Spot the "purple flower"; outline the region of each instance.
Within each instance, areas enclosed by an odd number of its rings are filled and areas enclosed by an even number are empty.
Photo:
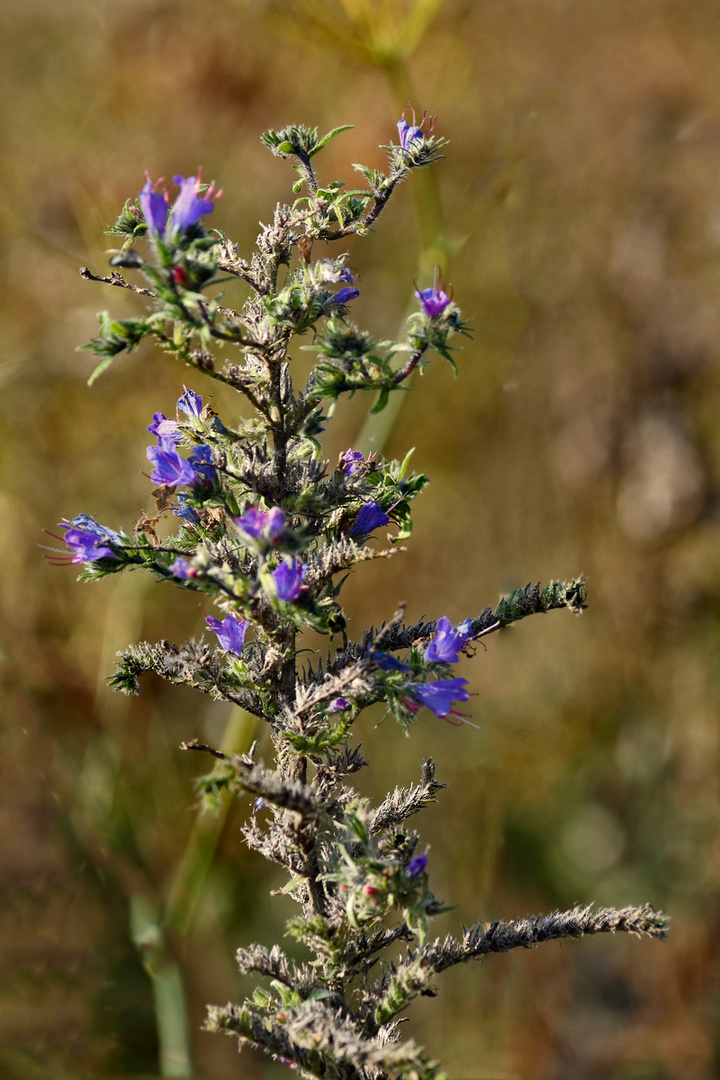
[[[266,529],[268,535],[273,541],[277,540],[284,528],[285,522],[284,512],[278,507],[273,507],[268,511]]]
[[[197,576],[197,570],[193,567],[189,561],[179,556],[169,567],[172,574],[176,577],[183,579],[193,578]]]
[[[252,506],[247,509],[243,515],[235,519],[237,525],[250,537],[255,538],[259,536],[267,521],[267,512],[262,511],[258,508]]]
[[[457,715],[452,708],[453,701],[465,701],[469,699],[469,693],[465,688],[468,680],[461,678],[432,681],[421,684],[414,684],[407,687],[414,698],[431,709],[434,714],[441,718],[445,717],[449,714]]]
[[[403,149],[407,150],[413,141],[424,138],[423,133],[420,127],[414,124],[411,127],[405,119],[403,117],[397,124],[400,140],[400,144]]]
[[[290,602],[297,600],[300,595],[303,581],[307,571],[307,565],[293,560],[292,562],[284,561],[273,571],[272,575],[278,597],[281,601]]]
[[[163,235],[168,215],[168,201],[166,193],[154,191],[155,185],[160,184],[162,180],[153,182],[146,171],[146,183],[141,190],[139,196],[140,206],[148,229],[157,236]]]
[[[330,702],[329,709],[330,712],[339,712],[350,708],[350,702],[343,697],[337,697]]]
[[[248,536],[253,539],[265,538],[273,544],[283,531],[285,521],[283,511],[278,507],[274,507],[267,511],[263,511],[256,507],[248,507],[244,514],[235,520],[240,529]]]
[[[385,513],[377,502],[371,501],[362,506],[358,514],[354,524],[349,533],[350,536],[357,536],[361,541],[380,526],[388,524],[390,520],[389,516]]]
[[[188,496],[184,493],[179,493],[178,498],[178,505],[173,507],[172,511],[174,515],[182,518],[186,521],[194,525],[200,524],[200,516],[195,508],[187,504],[186,500]]]
[[[428,118],[425,112],[419,125],[416,124],[415,110],[408,104],[403,112],[401,119],[397,124],[401,148],[407,151],[411,149],[411,144],[416,141],[424,139],[431,134],[435,126],[435,120]],[[411,126],[405,119],[405,113],[409,107],[412,112],[413,122]],[[428,124],[427,130],[423,132],[423,125]]]
[[[185,388],[185,393],[177,400],[177,408],[192,419],[199,419],[202,408],[202,398],[192,390]]]
[[[338,305],[345,304],[357,298],[360,294],[358,288],[351,286],[347,286],[337,291],[332,301],[332,302]]]
[[[383,652],[379,650],[372,651],[368,649],[367,655],[373,662],[376,666],[384,670],[405,672],[410,671],[410,667],[397,659],[396,657],[389,653]]]
[[[350,284],[354,284],[354,276],[348,267],[335,268],[335,263],[331,258],[321,259],[314,269],[313,276],[317,281],[331,283],[336,283],[345,282]]]
[[[72,519],[70,523],[65,522],[58,524],[65,532],[63,540],[74,553],[71,562],[76,563],[92,561],[104,558],[117,559],[118,555],[109,544],[122,545],[121,537],[113,531],[99,524],[87,515],[81,514]]]
[[[182,456],[167,443],[154,447],[147,447],[146,455],[154,467],[150,479],[155,483],[167,486],[176,486],[186,484],[192,484],[196,478],[195,470]]]
[[[204,197],[200,196],[201,179],[199,175],[186,178],[175,176],[174,181],[180,188],[180,193],[173,206],[171,215],[173,230],[177,232],[184,232],[197,223],[203,215],[211,213],[214,208],[214,201],[222,192],[214,193],[214,184],[210,186]]]
[[[214,482],[217,474],[213,461],[211,448],[204,444],[196,447],[189,460],[188,464],[193,468],[196,478],[203,478],[210,482]]]
[[[157,412],[153,414],[153,422],[146,428],[150,433],[156,435],[161,445],[170,444],[170,448],[182,438],[177,422],[172,420],[167,419],[163,413]]]
[[[424,658],[429,661],[434,662],[457,663],[460,652],[472,634],[472,622],[469,618],[453,629],[448,617],[441,617],[437,623],[437,633],[425,651]]]
[[[174,181],[180,188],[180,192],[170,212],[170,221],[174,232],[182,234],[199,221],[200,217],[211,212],[214,208],[214,200],[221,196],[221,192],[214,193],[214,184],[210,186],[204,197],[200,197],[199,192],[201,180],[199,175],[187,178],[175,176]],[[148,229],[157,237],[166,237],[168,223],[168,197],[166,192],[159,192],[154,190],[161,180],[153,182],[146,171],[146,183],[141,190],[139,196],[140,206]]]
[[[438,273],[436,266],[433,286],[423,290],[417,289],[417,281],[415,280],[416,289],[415,294],[426,316],[432,320],[440,317],[452,300],[454,292],[451,286],[450,295],[443,290],[442,273]]]
[[[222,648],[237,655],[241,653],[248,624],[246,620],[240,619],[231,613],[222,622],[211,616],[206,616],[206,625],[215,632]]]
[[[433,286],[421,291],[416,289],[415,294],[427,316],[432,319],[439,317],[451,302],[451,297],[446,294],[444,290]]]
[[[420,854],[420,855],[413,857],[408,864],[407,869],[407,873],[410,878],[415,878],[425,870],[427,863],[427,854]]]
[[[346,464],[344,474],[346,478],[359,471],[364,460],[363,452],[355,451],[349,449],[342,455],[342,459]]]

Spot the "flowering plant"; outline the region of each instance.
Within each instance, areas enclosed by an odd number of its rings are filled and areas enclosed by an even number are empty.
[[[349,778],[367,764],[352,737],[367,708],[380,702],[408,733],[422,707],[452,723],[469,722],[460,708],[471,695],[453,667],[478,639],[529,615],[564,608],[578,613],[586,604],[583,580],[526,586],[454,627],[448,617],[405,625],[402,608],[352,641],[340,599],[346,574],[359,563],[395,555],[411,531],[411,503],[428,482],[403,462],[349,448],[334,465],[323,459],[321,437],[341,396],[369,392],[374,413],[437,353],[453,363],[454,339],[469,330],[443,280],[415,292],[418,304],[403,341],[377,341],[348,318],[358,290],[345,253],[312,261],[313,247],[369,234],[402,179],[437,160],[446,142],[414,119],[398,123],[400,143],[387,145],[388,171],[355,165],[366,186],[348,190],[342,182],[320,183],[312,160],[344,127],[325,135],[298,125],[264,133],[263,143],[298,172],[292,205],[278,205],[248,261],[226,237],[203,224],[220,194],[196,177],[174,177],[180,193],[173,203],[161,182],[147,178],[136,200],[128,200],[112,231],[124,241],[107,278],[82,270],[84,276],[149,297],[149,313],[123,321],[101,313],[98,336],[86,346],[99,359],[91,380],[148,337],[195,372],[230,386],[247,399],[256,415],[234,427],[226,424],[195,389],[184,388],[173,419],[158,411],[147,428],[156,441],[147,450],[157,508],[131,532],[110,529],[82,513],[61,526],[71,562],[81,564],[83,581],[139,567],[181,590],[204,595],[221,617],[206,615],[210,641],[139,643],[122,652],[112,683],[121,692],[137,694],[141,675],[149,671],[245,709],[264,724],[274,760],[266,766],[251,752],[232,756],[194,740],[184,747],[213,754],[216,767],[197,784],[209,804],[223,794],[253,796],[253,811],[243,830],[246,843],[287,873],[285,890],[300,908],[286,930],[305,949],[306,960],[294,960],[278,946],[240,948],[239,968],[268,980],[242,1004],[210,1007],[206,1026],[261,1048],[309,1077],[434,1077],[440,1069],[416,1044],[399,1038],[399,1017],[442,969],[488,954],[555,938],[620,929],[663,937],[667,921],[649,907],[572,911],[488,926],[478,922],[457,938],[429,939],[429,922],[446,908],[430,889],[427,855],[407,819],[434,801],[441,786],[432,760],[423,761],[419,784],[396,788],[376,807],[355,792]],[[291,349],[302,336],[317,359],[303,387],[291,378]],[[325,635],[334,652],[299,662],[299,637],[308,630]],[[239,311],[223,306],[217,285],[241,281],[250,293]],[[141,272],[147,285],[127,281],[119,271]],[[385,957],[397,943],[407,947],[392,963]]]

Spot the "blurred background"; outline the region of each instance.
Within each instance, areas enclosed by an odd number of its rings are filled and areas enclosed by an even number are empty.
[[[424,287],[437,261],[476,333],[458,355],[459,378],[439,359],[406,397],[384,445],[390,457],[416,446],[414,465],[433,481],[418,503],[408,554],[358,570],[345,595],[353,633],[407,601],[409,616],[467,618],[526,581],[587,574],[592,606],[580,618],[557,612],[490,638],[465,667],[477,731],[421,714],[410,737],[368,715],[356,733],[371,764],[357,785],[377,801],[392,784],[417,781],[421,758],[432,755],[447,790],[416,823],[428,845],[434,890],[457,908],[438,922],[438,931],[584,903],[656,905],[674,918],[668,943],[604,938],[495,957],[439,978],[437,999],[418,1002],[405,1029],[446,1065],[450,1080],[709,1080],[720,1072],[720,502],[720,310],[720,6],[712,0],[404,0],[220,0],[203,6],[183,0],[32,0],[0,11],[2,282],[2,504],[3,701],[0,825],[0,1074],[13,1078],[187,1075],[158,1055],[158,986],[164,972],[176,1000],[187,999],[194,1076],[217,1080],[287,1076],[287,1069],[200,1030],[206,1003],[238,1000],[248,992],[233,965],[237,946],[277,940],[293,905],[267,893],[283,881],[240,841],[248,803],[234,806],[220,827],[198,822],[192,781],[208,764],[178,750],[181,739],[251,738],[246,722],[191,692],[148,678],[139,699],[125,699],[106,687],[116,652],[137,639],[182,641],[201,632],[204,614],[189,596],[132,575],[80,587],[74,570],[44,560],[45,530],[81,511],[112,527],[130,527],[150,502],[145,430],[154,411],[171,412],[186,380],[231,423],[238,403],[144,347],[87,388],[92,358],[74,350],[95,333],[97,309],[127,316],[143,310],[129,293],[80,280],[79,266],[107,273],[108,226],[144,176],[202,173],[226,190],[211,220],[247,251],[295,176],[258,142],[261,131],[290,122],[354,126],[318,158],[321,177],[357,183],[351,161],[380,167],[405,102],[439,117],[436,131],[450,139],[446,160],[402,187],[369,240],[347,244],[361,291],[352,316],[380,338],[400,332],[416,274]],[[353,400],[327,435],[330,459],[359,440],[367,402]]]

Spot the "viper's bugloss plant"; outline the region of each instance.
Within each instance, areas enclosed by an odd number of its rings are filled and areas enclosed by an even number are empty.
[[[215,606],[218,615],[206,615],[207,641],[136,643],[123,652],[111,682],[120,691],[135,694],[146,671],[241,707],[265,725],[272,760],[265,765],[251,753],[230,756],[196,741],[186,746],[214,754],[216,766],[197,786],[209,803],[221,792],[252,797],[243,836],[252,849],[283,868],[298,914],[286,924],[298,953],[255,945],[237,951],[239,968],[265,979],[242,1004],[209,1007],[207,1029],[227,1032],[296,1068],[299,1076],[333,1078],[436,1077],[440,1069],[415,1043],[400,1040],[400,1017],[445,967],[554,938],[617,930],[664,937],[667,919],[650,908],[582,909],[487,926],[481,922],[443,940],[429,937],[431,918],[447,908],[430,889],[428,859],[407,819],[434,801],[441,787],[432,760],[423,760],[419,784],[396,788],[376,807],[352,789],[351,776],[367,764],[354,740],[366,710],[380,702],[408,734],[422,708],[451,723],[463,723],[470,691],[454,667],[479,639],[529,615],[564,608],[577,613],[586,605],[583,580],[525,586],[454,627],[447,617],[409,624],[378,601],[378,625],[350,640],[340,596],[346,576],[359,563],[396,554],[411,531],[411,505],[428,481],[409,464],[349,448],[335,464],[323,458],[322,435],[340,397],[365,392],[375,413],[438,353],[453,364],[457,339],[470,331],[443,280],[414,292],[418,303],[403,340],[377,340],[351,321],[351,306],[359,294],[346,252],[326,253],[350,236],[368,236],[400,182],[436,161],[446,144],[426,118],[398,123],[400,143],[386,145],[387,171],[355,164],[364,187],[319,180],[313,159],[344,127],[319,138],[317,130],[293,125],[263,134],[263,144],[295,168],[294,202],[277,206],[250,259],[206,221],[219,197],[198,177],[175,177],[177,197],[150,177],[123,209],[112,231],[123,242],[107,278],[82,270],[84,277],[134,291],[148,300],[146,314],[119,321],[102,312],[97,337],[86,346],[99,360],[91,382],[118,356],[149,338],[199,377],[223,382],[248,400],[255,414],[234,426],[220,419],[199,382],[182,390],[173,419],[155,411],[147,428],[157,441],[147,449],[157,508],[131,532],[113,530],[82,513],[61,525],[67,552],[57,560],[83,564],[81,581],[138,568]],[[302,386],[293,377],[293,358],[298,347],[314,353],[315,364]],[[247,297],[237,310],[226,305],[218,286],[242,285]],[[306,630],[326,636],[326,656],[311,655]],[[118,273],[120,268],[144,278],[142,287]]]

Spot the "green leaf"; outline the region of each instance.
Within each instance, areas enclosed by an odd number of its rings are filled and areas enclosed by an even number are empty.
[[[87,385],[91,386],[96,380],[113,362],[114,356],[109,356],[100,361],[100,362],[93,371],[87,381]],[[88,346],[84,346],[86,349]]]
[[[342,132],[352,129],[354,125],[342,125],[332,130],[324,136],[316,145],[314,149],[310,152],[310,156],[312,156],[325,146],[334,138]]]
[[[384,410],[388,403],[390,390],[387,388],[383,388],[380,392],[378,399],[369,411],[371,415],[378,414]]]

